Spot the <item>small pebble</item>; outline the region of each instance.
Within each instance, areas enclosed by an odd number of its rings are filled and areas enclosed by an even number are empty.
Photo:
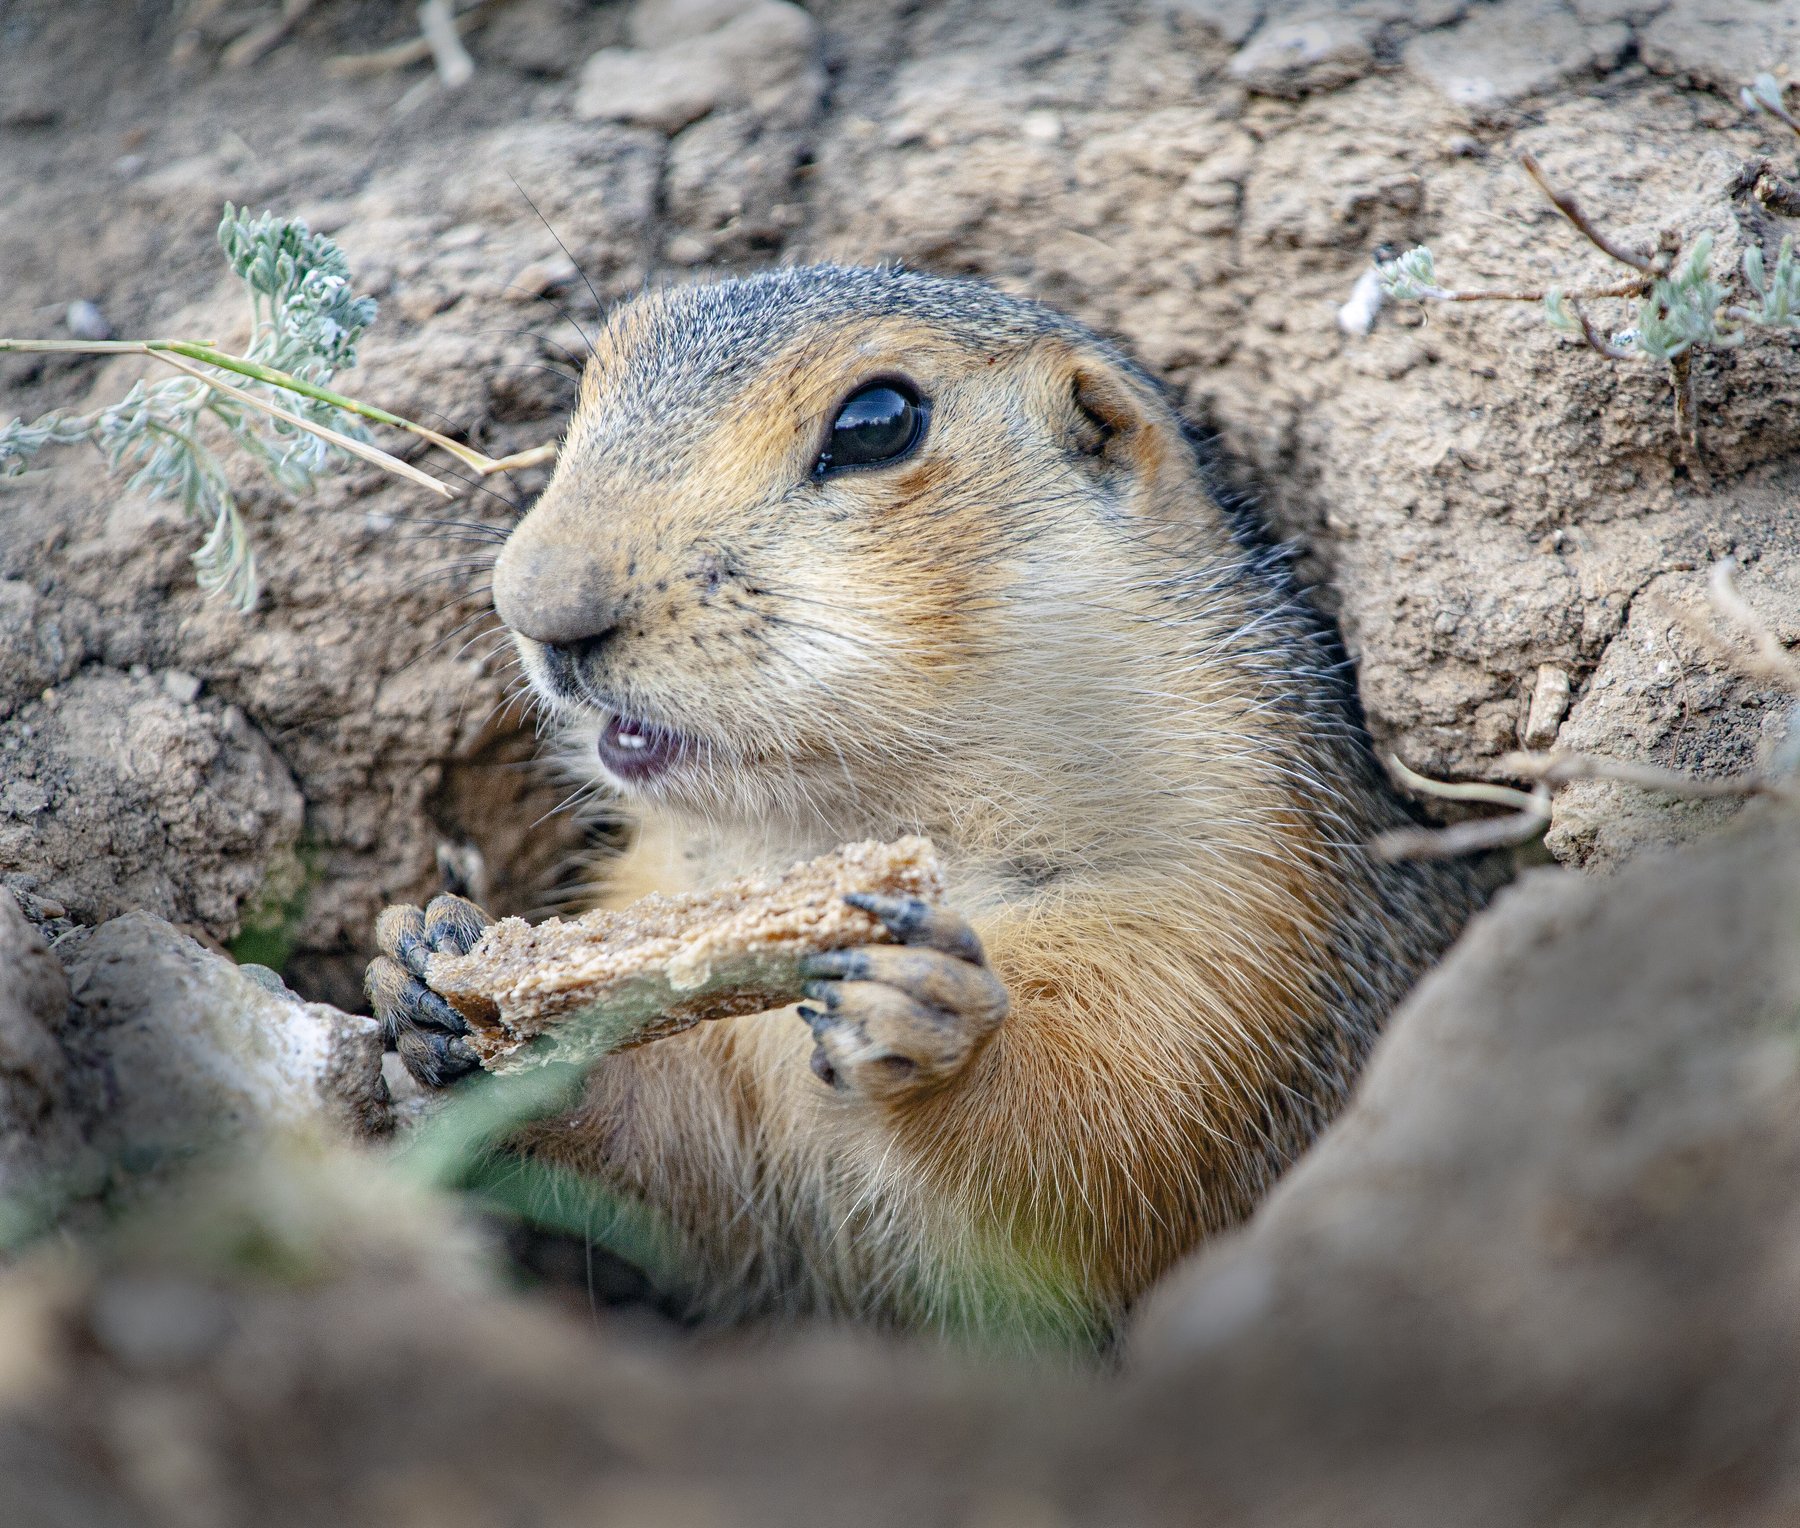
[[[1379,272],[1372,264],[1360,275],[1348,299],[1337,311],[1337,325],[1343,333],[1357,337],[1366,336],[1371,332],[1385,301]]]
[[[202,680],[182,670],[170,669],[161,674],[161,683],[167,694],[181,705],[193,704],[202,689]]]
[[[89,300],[79,299],[70,303],[66,312],[64,322],[70,334],[80,340],[98,342],[112,340],[117,334],[98,306]]]
[[[1545,664],[1539,667],[1521,733],[1521,740],[1528,749],[1546,749],[1554,744],[1558,731],[1569,710],[1572,688],[1570,676],[1557,666]]]
[[[575,282],[581,274],[572,259],[565,255],[532,261],[515,274],[507,285],[506,295],[516,300],[530,300],[544,295],[556,288]]]

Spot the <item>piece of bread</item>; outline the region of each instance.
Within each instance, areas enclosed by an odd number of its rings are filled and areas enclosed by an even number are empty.
[[[779,1008],[802,997],[799,959],[808,954],[891,939],[881,922],[843,900],[851,891],[937,900],[942,894],[941,869],[929,840],[912,836],[887,844],[863,841],[794,867],[772,879],[743,879],[705,892],[646,897],[621,911],[597,911],[567,922],[557,918],[536,925],[511,917],[492,925],[467,955],[433,954],[425,979],[470,1022],[474,1047],[487,1070],[506,1071],[547,1060],[586,1062],[606,1052],[664,1037],[704,1020]]]

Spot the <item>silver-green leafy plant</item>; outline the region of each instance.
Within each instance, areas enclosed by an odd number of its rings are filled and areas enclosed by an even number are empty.
[[[1773,271],[1767,270],[1761,248],[1746,250],[1743,263],[1746,281],[1760,300],[1760,307],[1751,315],[1750,322],[1772,327],[1800,327],[1800,262],[1796,262],[1794,239],[1791,234],[1784,237],[1779,247]]]
[[[1635,274],[1613,285],[1570,292],[1555,284],[1541,290],[1458,290],[1440,285],[1432,250],[1420,245],[1377,261],[1383,291],[1394,299],[1442,302],[1505,301],[1540,303],[1550,326],[1613,360],[1642,359],[1670,367],[1678,434],[1684,446],[1697,452],[1698,436],[1689,358],[1696,349],[1726,349],[1742,344],[1749,328],[1800,328],[1800,266],[1795,263],[1793,237],[1784,238],[1771,269],[1759,248],[1745,252],[1743,279],[1758,301],[1752,305],[1730,301],[1730,290],[1713,272],[1714,234],[1708,229],[1696,235],[1685,252],[1673,234],[1662,235],[1653,253],[1614,240],[1595,226],[1570,196],[1552,187],[1534,158],[1524,154],[1522,164],[1548,198],[1591,243]],[[1590,319],[1581,304],[1598,298],[1632,302],[1630,323],[1608,336]]]
[[[90,444],[99,449],[115,472],[131,471],[130,486],[156,499],[174,500],[205,534],[193,557],[201,586],[248,611],[258,594],[255,556],[224,465],[208,436],[235,444],[291,495],[308,493],[321,473],[355,455],[448,498],[453,488],[371,443],[364,420],[402,429],[431,442],[481,475],[542,462],[554,453],[546,446],[497,460],[409,420],[333,391],[327,385],[337,372],[355,366],[358,341],[377,315],[374,299],[354,293],[345,256],[328,237],[268,212],[255,219],[228,203],[217,234],[227,260],[249,292],[251,336],[241,356],[194,340],[42,341],[0,339],[0,350],[149,355],[182,375],[155,382],[140,380],[117,402],[83,415],[58,412],[0,427],[0,477],[21,475],[45,447]]]
[[[1772,74],[1761,73],[1756,75],[1751,85],[1740,90],[1740,101],[1747,110],[1773,118],[1800,135],[1800,120],[1786,107],[1784,87]]]
[[[355,366],[357,342],[376,316],[375,300],[352,291],[346,259],[332,241],[296,221],[282,221],[267,213],[254,221],[228,203],[217,234],[229,262],[251,296],[252,326],[241,383],[230,393],[193,374],[134,383],[121,400],[87,414],[56,413],[0,428],[0,471],[20,472],[43,447],[92,443],[117,473],[133,469],[129,486],[155,500],[174,500],[206,534],[193,556],[201,586],[248,610],[257,598],[256,560],[226,472],[205,432],[210,421],[292,495],[305,494],[342,451],[321,429],[366,443],[365,425],[346,410],[263,379],[256,370],[275,372],[323,388],[338,370]],[[280,414],[256,409],[245,394],[275,402]]]

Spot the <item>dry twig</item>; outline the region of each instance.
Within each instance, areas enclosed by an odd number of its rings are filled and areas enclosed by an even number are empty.
[[[1535,156],[1527,152],[1520,156],[1520,162],[1545,196],[1581,234],[1598,249],[1616,261],[1634,268],[1648,278],[1666,273],[1667,261],[1643,253],[1610,237],[1593,224],[1570,194],[1559,190],[1551,184]]]
[[[221,56],[221,63],[228,68],[243,68],[255,63],[281,43],[312,7],[314,0],[283,0],[279,14],[254,27],[227,46]]]
[[[1497,773],[1534,782],[1530,792],[1488,782],[1442,782],[1420,775],[1392,756],[1388,763],[1399,783],[1419,794],[1450,800],[1490,803],[1513,808],[1508,816],[1458,823],[1442,829],[1403,829],[1380,835],[1371,846],[1378,857],[1389,860],[1457,857],[1485,849],[1525,843],[1539,835],[1550,823],[1555,789],[1574,781],[1605,780],[1688,799],[1740,799],[1763,795],[1800,801],[1800,779],[1788,772],[1752,772],[1711,780],[1654,765],[1573,752],[1513,752],[1497,761]],[[1752,645],[1750,653],[1726,644],[1712,631],[1695,622],[1691,626],[1747,676],[1775,682],[1800,699],[1800,662],[1744,600],[1734,581],[1735,560],[1726,557],[1711,570],[1708,594],[1713,610]],[[1800,705],[1790,726],[1800,730]]]
[[[398,71],[434,60],[434,47],[429,37],[423,30],[417,35],[384,48],[365,53],[336,55],[325,62],[326,72],[338,78],[360,78]],[[481,0],[475,6],[452,17],[449,26],[458,37],[465,35],[484,25],[511,0]]]
[[[1390,861],[1456,857],[1527,842],[1541,835],[1551,820],[1552,794],[1544,783],[1529,792],[1483,782],[1444,782],[1414,772],[1396,756],[1389,755],[1388,766],[1400,783],[1417,794],[1450,800],[1475,801],[1515,808],[1508,816],[1472,820],[1442,828],[1417,827],[1391,830],[1376,837],[1371,847],[1378,858]]]

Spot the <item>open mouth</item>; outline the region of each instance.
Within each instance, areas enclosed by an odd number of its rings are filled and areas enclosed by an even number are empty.
[[[673,767],[688,751],[687,741],[681,734],[626,715],[614,714],[608,720],[598,738],[597,751],[601,764],[614,776],[629,783],[650,781]]]

